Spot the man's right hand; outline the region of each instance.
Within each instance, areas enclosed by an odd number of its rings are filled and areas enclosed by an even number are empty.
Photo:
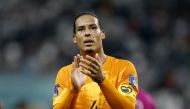
[[[79,91],[81,88],[85,83],[87,76],[82,73],[81,72],[81,68],[79,68],[79,63],[81,58],[82,58],[79,54],[76,56],[74,56],[74,61],[72,62],[72,66],[73,66],[71,79],[72,81],[73,87],[75,91]]]

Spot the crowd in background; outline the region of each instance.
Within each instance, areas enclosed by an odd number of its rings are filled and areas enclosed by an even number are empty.
[[[74,55],[79,52],[76,46],[72,41],[73,33],[73,24],[74,16],[80,12],[89,11],[93,12],[97,14],[103,26],[107,38],[103,41],[106,54],[130,60],[135,64],[139,77],[139,86],[150,92],[155,100],[158,109],[184,109],[190,106],[190,79],[190,12],[190,0],[26,0],[0,0],[0,74],[12,74],[36,76],[55,74],[60,67],[71,63]]]

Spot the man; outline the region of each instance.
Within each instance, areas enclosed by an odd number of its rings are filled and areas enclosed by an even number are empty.
[[[66,66],[60,69],[57,75],[55,83],[55,91],[53,99],[53,109],[135,109],[136,96],[138,91],[138,81],[137,74],[135,68],[131,62],[126,60],[117,59],[113,57],[109,56],[105,54],[103,49],[102,40],[105,39],[105,34],[102,30],[101,24],[96,15],[87,12],[81,14],[77,16],[74,22],[73,37],[73,42],[77,44],[80,51],[80,56],[79,54],[75,56],[73,61],[71,65]]]

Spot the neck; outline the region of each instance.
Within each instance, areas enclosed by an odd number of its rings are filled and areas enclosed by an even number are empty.
[[[88,53],[86,52],[80,51],[81,56],[85,57],[87,55],[94,57],[95,57],[96,53],[98,53],[99,56],[101,60],[102,65],[104,63],[107,57],[107,56],[104,52],[103,48],[98,52]]]

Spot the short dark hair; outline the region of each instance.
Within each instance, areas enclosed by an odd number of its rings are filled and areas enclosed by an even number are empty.
[[[99,19],[96,14],[95,14],[91,12],[84,12],[79,14],[74,18],[73,27],[73,32],[75,35],[76,31],[76,24],[75,24],[77,19],[82,16],[85,15],[90,15],[96,17],[98,19],[98,23],[101,30],[102,30],[102,25]]]

